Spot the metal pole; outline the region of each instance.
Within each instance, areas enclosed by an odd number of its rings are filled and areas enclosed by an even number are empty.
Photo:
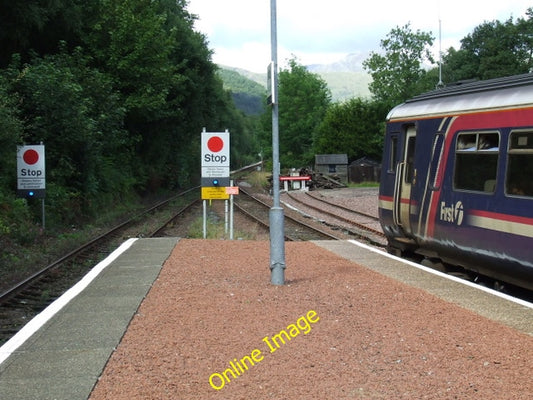
[[[206,200],[203,200],[203,238],[206,239],[207,235],[207,207]]]
[[[269,214],[270,230],[270,257],[271,283],[275,285],[284,285],[285,258],[284,239],[284,219],[283,208],[280,207],[280,183],[279,178],[280,172],[279,149],[279,132],[278,109],[278,84],[277,61],[277,19],[276,0],[271,0],[271,37],[272,71],[273,88],[272,95],[272,140],[273,162],[273,206],[270,210]]]
[[[228,234],[229,230],[229,205],[228,200],[224,200],[225,206],[225,229],[225,234]]]
[[[42,229],[45,230],[45,200],[43,197],[42,202]]]
[[[231,195],[230,196],[230,240],[233,240],[234,238],[234,198],[233,194]],[[233,180],[230,180],[230,186],[233,187],[234,183],[233,184]]]

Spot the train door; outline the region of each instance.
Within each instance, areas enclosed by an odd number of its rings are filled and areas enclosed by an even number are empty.
[[[405,136],[405,144],[402,158],[396,167],[396,173],[394,194],[393,201],[393,217],[396,225],[402,227],[404,233],[409,234],[412,232],[410,217],[411,211],[411,194],[412,186],[415,182],[416,178],[416,170],[414,166],[416,137],[416,128],[412,126],[407,129]]]

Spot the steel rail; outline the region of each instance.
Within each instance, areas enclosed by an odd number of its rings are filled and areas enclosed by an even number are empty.
[[[340,238],[311,225],[294,218],[289,215],[284,215],[284,218],[296,224],[319,234],[319,235],[327,237],[329,239],[336,240]],[[240,187],[240,192],[252,199],[254,201],[260,204],[266,208],[269,209],[272,206],[259,199],[254,196],[241,188]],[[260,222],[264,226],[268,227],[269,225],[263,221],[260,221],[257,217],[247,212],[245,213],[249,214],[251,218]],[[291,241],[298,241],[298,239],[287,234],[285,234],[285,239]],[[235,203],[233,204],[237,205],[240,209],[242,208]]]
[[[91,248],[100,242],[131,224],[136,220],[166,205],[170,202],[189,193],[194,190],[198,189],[198,187],[194,187],[179,193],[152,206],[140,213],[132,217],[86,243],[80,246],[46,266],[40,270],[29,276],[1,294],[0,295],[0,305],[27,287],[53,269],[75,257],[84,251]]]
[[[288,197],[292,200],[312,209],[318,211],[322,214],[328,215],[334,218],[348,223],[354,226],[359,229],[372,233],[374,235],[385,238],[384,232],[378,231],[363,224],[361,224],[349,218],[347,218],[326,210],[317,206],[315,206],[298,199],[289,193],[287,193]],[[351,212],[354,212],[353,210],[328,202],[313,196],[311,196],[314,200],[320,201],[338,208],[347,210]],[[370,218],[375,221],[379,221],[376,217],[367,215],[363,213],[355,212],[357,214],[360,214]]]

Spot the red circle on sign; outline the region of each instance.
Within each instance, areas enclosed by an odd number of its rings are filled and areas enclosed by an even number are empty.
[[[39,158],[39,153],[36,151],[32,149],[31,149],[24,151],[23,158],[24,162],[29,165],[32,165],[38,162]]]
[[[222,138],[221,138],[217,136],[212,136],[214,137],[209,138],[207,142],[207,146],[209,150],[216,153],[222,150],[224,146],[224,142],[223,142]]]

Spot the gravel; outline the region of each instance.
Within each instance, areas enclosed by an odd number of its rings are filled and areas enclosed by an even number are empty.
[[[90,399],[354,399],[530,399],[533,387],[529,374],[533,366],[533,337],[519,332],[440,299],[423,291],[398,282],[328,252],[309,242],[286,242],[286,285],[276,286],[269,284],[269,241],[181,239],[166,263],[160,275],[132,321],[122,341],[110,359]]]

